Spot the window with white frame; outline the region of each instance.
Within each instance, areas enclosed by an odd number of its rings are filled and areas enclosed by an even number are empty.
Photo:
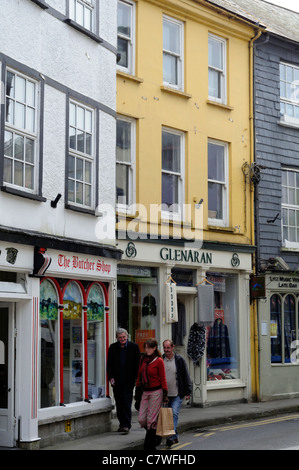
[[[124,71],[130,74],[134,74],[134,53],[135,29],[134,25],[135,21],[135,2],[131,1],[118,0],[118,34],[117,51],[119,59],[117,64],[119,69]]]
[[[95,161],[94,128],[94,110],[71,100],[69,108],[69,144],[68,167],[68,202],[89,208],[94,207],[94,167]]]
[[[117,118],[116,137],[116,198],[119,209],[129,208],[134,203],[135,183],[135,140],[136,127],[134,119],[124,118]]]
[[[37,190],[37,156],[38,134],[37,125],[38,103],[37,99],[38,87],[38,83],[29,77],[22,74],[11,69],[7,69],[6,74],[6,99],[5,122],[4,145],[4,166],[3,181],[5,185],[18,187],[32,193]]]
[[[280,63],[280,113],[283,120],[287,122],[294,123],[299,125],[299,67],[289,64],[284,63]]]
[[[184,87],[183,80],[183,61],[184,39],[184,30],[183,23],[172,18],[164,16],[163,19],[163,83],[167,86],[175,88],[182,91]]]
[[[69,4],[70,6],[70,18],[83,27],[90,31],[94,30],[93,29],[93,21],[94,12],[95,0],[70,0]]]
[[[184,162],[185,158],[184,151],[184,133],[164,128],[162,131],[162,204],[163,210],[174,215],[181,215],[182,206],[184,202],[184,196],[183,192],[184,188]]]
[[[227,226],[228,222],[228,144],[217,141],[209,141],[208,144],[208,218],[210,224]]]
[[[208,91],[209,99],[216,101],[225,105],[227,101],[226,92],[226,41],[219,37],[210,34],[208,41],[208,65],[209,69],[208,80]]]
[[[283,242],[284,247],[299,248],[299,171],[291,169],[284,169],[282,172],[282,220]]]

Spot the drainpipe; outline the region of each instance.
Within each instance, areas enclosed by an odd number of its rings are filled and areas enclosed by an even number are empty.
[[[249,102],[250,142],[250,166],[254,163],[255,159],[254,111],[254,43],[262,34],[263,30],[259,29],[249,43],[249,77],[250,83],[249,98]],[[254,369],[252,378],[254,378],[252,394],[256,396],[256,400],[259,401],[259,377],[258,334],[257,309],[257,301],[254,299],[253,308],[253,337],[251,340],[251,350],[253,350],[254,364]],[[251,238],[253,246],[255,242],[254,219],[254,190],[251,190],[250,195],[251,210],[250,211],[251,225],[250,223],[251,231]],[[254,252],[252,261],[253,275],[256,271],[256,255]]]

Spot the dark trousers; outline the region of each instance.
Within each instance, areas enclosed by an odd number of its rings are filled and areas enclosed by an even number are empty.
[[[133,388],[124,385],[114,386],[113,390],[116,406],[117,417],[119,421],[121,428],[125,427],[131,429],[131,418],[132,412],[131,410],[132,406],[133,392]]]

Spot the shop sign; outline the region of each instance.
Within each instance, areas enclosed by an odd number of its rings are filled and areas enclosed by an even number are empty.
[[[92,256],[79,255],[75,253],[67,253],[49,250],[46,252],[51,256],[52,262],[46,274],[54,273],[58,275],[66,274],[78,276],[101,278],[103,277],[108,278],[112,278],[116,276],[116,264],[114,260]]]
[[[137,345],[138,345],[141,352],[145,351],[144,350],[144,342],[152,338],[155,338],[155,330],[136,330],[135,337],[135,341]]]
[[[269,278],[271,285],[270,287],[273,288],[294,289],[298,289],[299,287],[299,277],[281,276],[272,276],[272,274]]]
[[[251,288],[250,290],[251,292],[251,299],[265,298],[266,296],[265,281],[265,277],[263,276],[251,276],[250,284]]]
[[[164,247],[160,251],[160,256],[162,260],[167,261],[181,261],[190,263],[207,264],[212,264],[212,253],[202,252],[196,250],[186,249],[176,249]]]

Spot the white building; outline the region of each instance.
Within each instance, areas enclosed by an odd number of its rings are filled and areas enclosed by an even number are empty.
[[[1,0],[0,35],[1,112],[0,117],[0,344],[0,446],[37,448],[52,442],[110,428],[111,399],[106,397],[105,358],[109,335],[109,308],[114,309],[113,302],[116,277],[116,266],[120,253],[112,240],[99,239],[100,206],[104,204],[114,207],[115,191],[116,22],[117,18],[117,0]]]

